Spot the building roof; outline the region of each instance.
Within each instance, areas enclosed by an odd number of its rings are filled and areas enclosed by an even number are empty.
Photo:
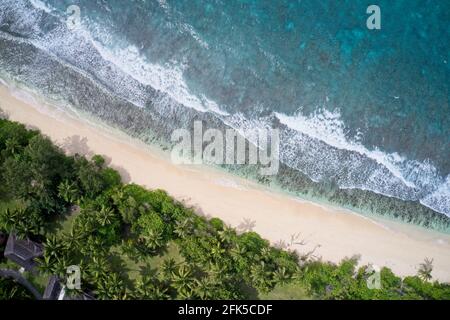
[[[56,275],[52,275],[49,280],[44,292],[43,299],[48,300],[57,300],[62,289],[59,279]]]
[[[27,270],[33,269],[35,265],[34,259],[43,255],[43,246],[28,239],[21,239],[17,238],[15,234],[11,233],[9,236],[7,244],[4,252],[4,256],[18,264],[23,267]]]

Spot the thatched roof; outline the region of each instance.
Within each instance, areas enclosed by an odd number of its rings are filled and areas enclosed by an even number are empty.
[[[44,292],[43,299],[48,300],[57,300],[59,297],[60,293],[62,289],[59,278],[55,275],[52,275],[49,280]]]
[[[9,236],[7,244],[4,252],[4,256],[9,259],[13,261],[23,267],[28,271],[33,269],[35,266],[35,258],[42,256],[43,252],[43,246],[28,239],[19,239],[13,232]]]

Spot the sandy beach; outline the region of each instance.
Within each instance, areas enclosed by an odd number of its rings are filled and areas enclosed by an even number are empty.
[[[273,243],[281,244],[304,253],[314,249],[315,256],[336,262],[347,256],[361,255],[361,263],[372,263],[379,266],[388,266],[396,273],[403,276],[416,274],[419,265],[426,257],[434,259],[433,278],[446,282],[450,282],[450,236],[413,227],[392,223],[384,224],[348,211],[316,204],[271,191],[248,181],[214,169],[201,166],[180,166],[172,164],[168,157],[139,141],[130,138],[123,134],[90,123],[71,113],[63,112],[50,106],[41,105],[10,91],[7,87],[0,85],[0,108],[8,114],[10,120],[17,121],[39,129],[56,143],[71,153],[78,152],[84,154],[100,154],[111,160],[110,165],[121,173],[125,182],[133,182],[153,189],[160,188],[184,203],[197,209],[199,213],[212,217],[219,217],[232,226],[255,231]],[[295,244],[303,240],[304,244]]]

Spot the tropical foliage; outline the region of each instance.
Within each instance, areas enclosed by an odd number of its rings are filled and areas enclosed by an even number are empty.
[[[0,278],[0,300],[31,300],[35,298],[23,287],[19,284],[14,281],[14,280],[7,278]]]
[[[385,267],[380,271],[381,287],[375,290],[368,288],[367,279],[371,276],[367,266],[357,267],[357,259],[345,259],[338,265],[311,259],[308,254],[301,256],[292,251],[275,248],[257,234],[250,231],[239,233],[216,218],[206,219],[175,200],[162,190],[149,190],[134,184],[123,184],[118,173],[105,165],[105,160],[97,155],[89,159],[79,155],[67,156],[48,139],[35,131],[27,130],[23,125],[0,119],[0,203],[21,203],[14,207],[2,206],[0,213],[0,232],[8,233],[13,230],[21,236],[37,239],[45,244],[45,253],[38,263],[41,274],[64,276],[69,265],[79,265],[82,273],[82,290],[93,293],[98,299],[231,299],[256,298],[269,293],[276,287],[278,291],[285,287],[307,293],[310,298],[329,299],[450,299],[450,285],[432,282],[432,260],[426,260],[420,268],[418,276],[401,279]],[[28,298],[24,292],[13,283],[0,280],[0,298]],[[55,233],[52,226],[63,217],[70,215],[75,206],[78,212],[68,229]],[[125,266],[116,267],[119,259],[121,264],[139,266],[138,276],[132,276]],[[177,247],[178,259],[167,257],[168,245]],[[156,257],[162,257],[161,262],[151,268],[145,266]]]

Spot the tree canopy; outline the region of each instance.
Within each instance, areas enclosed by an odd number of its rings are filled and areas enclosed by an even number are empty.
[[[303,256],[296,252],[276,248],[255,232],[238,232],[217,218],[208,219],[200,216],[161,190],[148,190],[138,185],[122,183],[119,173],[107,166],[103,156],[96,155],[89,159],[79,155],[68,156],[47,138],[34,130],[27,130],[23,125],[0,119],[0,232],[8,233],[14,231],[21,236],[41,240],[45,246],[44,256],[39,260],[39,271],[44,274],[65,276],[68,265],[79,265],[82,273],[82,289],[101,299],[227,299],[256,298],[273,290],[288,285],[308,294],[310,298],[329,299],[450,299],[450,285],[432,281],[432,260],[424,260],[418,276],[399,278],[388,267],[380,271],[381,287],[375,291],[367,286],[369,265],[357,267],[357,258],[344,259],[340,264],[314,260],[307,253]],[[31,298],[14,283],[0,279],[0,299]],[[73,215],[74,207],[77,212],[68,228],[61,233],[55,233],[51,226],[60,219]],[[168,256],[168,247],[176,249],[177,259]],[[131,277],[131,266],[136,266],[138,275]],[[158,260],[162,256],[161,261],[148,268],[148,262]]]

